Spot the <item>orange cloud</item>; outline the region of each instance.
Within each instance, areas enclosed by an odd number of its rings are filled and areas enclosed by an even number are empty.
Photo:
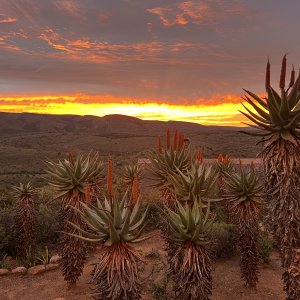
[[[174,4],[169,5],[164,7],[159,7],[146,10],[153,14],[158,15],[163,25],[168,27],[176,25],[185,25],[189,23],[198,24],[214,24],[227,17],[230,15],[232,16],[244,12],[244,9],[240,1],[235,1],[231,3],[224,1],[220,0],[215,2],[211,1],[195,0],[197,1],[186,1]]]
[[[47,28],[39,35],[40,39],[46,42],[49,46],[58,51],[54,54],[44,53],[48,56],[55,56],[63,59],[99,63],[121,62],[136,61],[150,61],[183,64],[182,59],[171,58],[166,61],[159,55],[161,54],[171,52],[175,54],[182,51],[186,52],[187,50],[192,51],[196,49],[207,49],[207,46],[201,43],[174,43],[170,44],[158,41],[153,41],[128,44],[115,44],[102,41],[83,39],[72,40],[62,36],[57,32],[51,28]]]
[[[11,51],[20,51],[21,49],[16,45],[15,44],[15,43],[6,39],[2,37],[0,37],[0,48],[1,48]]]
[[[98,96],[84,95],[60,95],[38,96],[6,96],[0,97],[1,110],[8,112],[26,112],[56,114],[66,114],[89,115],[101,116],[109,114],[123,114],[132,116],[147,120],[153,119],[165,121],[170,120],[195,122],[206,125],[225,125],[242,126],[241,122],[246,120],[237,110],[242,108],[240,104],[228,101],[215,104],[210,104],[214,101],[207,100],[201,103],[186,105],[178,105],[166,103],[160,103],[156,100],[150,99],[137,99],[122,97],[116,97],[109,95]],[[226,95],[224,99],[231,100]],[[232,100],[238,98],[232,96]]]
[[[15,18],[3,18],[5,19],[0,19],[0,23],[13,23],[17,21]]]

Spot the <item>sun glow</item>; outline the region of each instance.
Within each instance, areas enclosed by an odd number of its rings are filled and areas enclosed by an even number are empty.
[[[203,102],[209,104],[184,105],[179,105],[164,103],[158,103],[153,101],[135,101],[128,99],[122,101],[111,96],[103,96],[100,104],[99,97],[78,95],[58,95],[52,96],[14,97],[0,97],[1,111],[8,112],[25,112],[51,114],[64,114],[87,115],[102,116],[110,114],[122,114],[140,118],[146,120],[154,120],[169,121],[167,120],[193,122],[206,125],[223,125],[244,126],[241,122],[245,120],[238,111],[242,106],[235,101],[232,104],[231,100],[237,97],[227,96],[225,98],[227,102],[212,104],[207,101]]]

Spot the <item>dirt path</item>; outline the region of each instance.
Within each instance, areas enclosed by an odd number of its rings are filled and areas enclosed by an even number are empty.
[[[88,260],[83,274],[74,289],[68,291],[59,270],[51,271],[44,274],[34,276],[30,275],[26,275],[22,277],[13,275],[6,277],[0,277],[0,300],[51,300],[62,297],[68,300],[75,300],[92,299],[90,295],[90,290],[92,286],[88,284],[93,264],[97,262],[97,253],[94,253]],[[213,295],[212,300],[280,300],[286,298],[282,289],[280,261],[277,253],[272,253],[270,265],[260,265],[260,280],[256,290],[246,289],[241,282],[239,272],[238,257],[215,262],[213,269]],[[164,265],[164,260],[163,242],[158,233],[155,237],[148,241],[137,247],[140,254],[144,256],[146,261],[143,272],[143,277],[145,281],[145,293],[143,296],[143,300],[155,299],[153,293],[164,294],[164,289],[162,286],[165,272]],[[156,299],[171,299],[170,296],[161,297]]]

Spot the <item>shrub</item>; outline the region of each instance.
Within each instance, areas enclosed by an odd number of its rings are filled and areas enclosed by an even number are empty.
[[[58,235],[57,231],[60,230],[59,213],[59,205],[58,201],[52,201],[54,197],[54,194],[52,190],[48,188],[41,188],[38,193],[37,213],[36,232],[35,236],[36,238],[36,243],[42,246],[54,245],[57,241]]]
[[[215,257],[221,257],[223,258],[232,256],[235,252],[238,235],[236,231],[236,229],[234,225],[225,223],[226,222],[218,222],[214,223],[213,228],[211,232],[211,236],[212,242],[210,246],[210,250],[211,254]]]
[[[161,203],[159,194],[152,191],[151,192],[147,191],[147,193],[142,194],[143,203],[148,206],[147,221],[147,225],[145,229],[145,232],[151,232],[151,231],[159,229],[161,224],[161,218],[160,220],[161,213],[160,208],[162,208],[162,204]]]
[[[11,209],[4,209],[0,210],[0,258],[3,258],[4,255],[15,256],[16,252],[16,240],[15,231],[16,233],[15,226],[15,213],[14,209],[10,208]]]
[[[271,238],[269,236],[267,232],[262,232],[259,237],[258,240],[259,252],[260,256],[263,261],[263,262],[268,264],[270,260],[270,255],[273,248],[273,242]]]
[[[0,188],[0,210],[7,209],[12,207],[14,203],[14,199],[13,197],[7,188],[1,187]]]

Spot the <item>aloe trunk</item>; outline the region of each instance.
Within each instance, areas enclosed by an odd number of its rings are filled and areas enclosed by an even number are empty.
[[[137,254],[135,250],[126,243],[121,241],[110,246],[103,245],[101,251],[99,258],[99,264],[96,265],[92,273],[92,283],[96,285],[93,295],[94,299],[109,300],[113,299],[120,300],[136,300],[141,299],[141,295],[142,285],[138,275],[138,262],[142,261],[141,257]]]
[[[69,287],[75,285],[78,279],[82,274],[84,266],[86,259],[86,255],[88,250],[88,246],[86,242],[77,239],[73,237],[66,234],[61,234],[59,241],[59,251],[62,258],[60,262],[62,269],[63,276],[65,281],[67,281]],[[62,222],[62,231],[75,234],[79,232],[71,226],[69,222],[75,223],[82,228],[84,228],[84,225],[79,214],[75,210],[74,212],[73,206],[78,208],[79,200],[80,202],[79,195],[73,192],[72,196],[65,197],[62,201],[61,210],[60,214]]]
[[[173,288],[176,298],[176,299],[191,300],[196,300],[200,299],[204,300],[208,300],[210,295],[212,295],[212,285],[211,266],[212,262],[209,254],[205,247],[196,244],[190,241],[187,241],[176,250],[170,263],[175,265],[172,278],[174,282]]]

